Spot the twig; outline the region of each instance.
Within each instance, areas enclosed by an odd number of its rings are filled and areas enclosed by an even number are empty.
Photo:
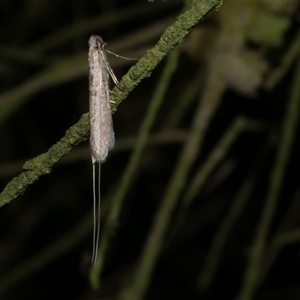
[[[129,71],[122,79],[120,83],[121,90],[115,87],[112,96],[112,102],[115,103],[113,109],[116,110],[116,108],[142,80],[150,76],[153,70],[159,63],[175,46],[179,44],[192,28],[211,10],[220,6],[222,0],[207,0],[202,3],[202,1],[195,1],[192,5],[190,9],[183,14],[179,16],[178,20],[166,30],[155,47],[147,52]],[[24,167],[25,171],[8,183],[0,195],[0,207],[8,203],[21,194],[26,190],[27,186],[33,183],[41,176],[50,173],[53,166],[57,162],[65,155],[70,152],[72,148],[88,138],[89,129],[88,114],[84,114],[79,121],[68,130],[65,136],[45,153],[25,163]]]

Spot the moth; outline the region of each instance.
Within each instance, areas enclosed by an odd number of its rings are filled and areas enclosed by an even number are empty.
[[[88,62],[89,60],[89,102],[90,124],[90,141],[91,155],[93,167],[93,218],[94,222],[93,237],[93,244],[92,263],[96,265],[100,230],[100,204],[101,200],[100,187],[100,182],[101,164],[106,160],[109,151],[114,147],[115,139],[110,101],[109,76],[111,76],[115,84],[118,85],[118,81],[111,68],[106,57],[104,48],[106,44],[100,36],[96,35],[92,35],[88,41],[89,47]],[[96,194],[96,164],[98,164],[98,194]]]
[[[118,88],[121,89],[118,81],[107,59],[104,48],[106,44],[100,36],[96,35],[92,35],[88,41],[89,47],[89,52],[88,56],[89,64],[89,99],[90,121],[90,141],[91,155],[93,167],[93,217],[94,221],[93,238],[93,247],[92,262],[95,266],[97,259],[100,229],[100,204],[101,200],[100,187],[101,163],[105,161],[108,155],[109,150],[113,149],[115,142],[115,137],[113,127],[110,96],[109,80],[109,76],[111,77]],[[98,164],[98,193],[96,193],[96,164]],[[108,52],[118,57],[129,60],[136,60],[136,58],[130,59],[106,50]]]

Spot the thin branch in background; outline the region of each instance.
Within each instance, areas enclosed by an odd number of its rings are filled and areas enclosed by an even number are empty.
[[[177,164],[166,190],[160,206],[156,215],[152,228],[145,245],[139,262],[137,268],[132,285],[126,296],[129,299],[134,299],[138,300],[143,299],[146,292],[163,243],[164,236],[167,230],[171,216],[178,202],[182,190],[185,185],[188,175],[193,164],[199,153],[204,136],[210,122],[212,116],[215,112],[220,102],[225,88],[225,84],[219,76],[219,72],[212,72],[209,76],[208,82],[201,101],[199,103],[194,116],[190,130],[190,133],[185,143]]]
[[[277,235],[273,240],[271,240],[270,246],[274,248],[281,248],[288,245],[293,244],[300,241],[300,229],[298,228],[288,232]]]
[[[220,139],[217,145],[203,165],[195,175],[192,180],[187,191],[183,197],[181,205],[181,209],[180,214],[182,213],[184,215],[186,211],[190,206],[193,199],[199,194],[202,187],[207,179],[211,173],[215,168],[220,161],[224,158],[227,153],[229,149],[244,129],[246,125],[246,119],[242,117],[237,117],[232,123],[231,125]],[[183,216],[178,219],[180,220]]]
[[[259,220],[255,235],[253,247],[249,259],[241,289],[237,299],[242,300],[248,300],[252,299],[258,286],[259,274],[262,265],[263,255],[274,216],[277,207],[280,194],[283,183],[288,162],[293,143],[295,139],[296,135],[297,119],[299,110],[300,92],[300,57],[298,57],[297,65],[291,87],[289,100],[287,104],[281,139],[278,144],[278,148],[271,176],[269,188],[260,220]]]
[[[179,122],[186,113],[191,104],[195,99],[197,95],[201,89],[201,85],[204,81],[205,83],[204,76],[204,72],[203,68],[200,67],[198,73],[192,78],[188,84],[188,85],[182,92],[175,101],[173,106],[170,108],[170,112],[169,116],[165,121],[162,129],[174,128],[179,125],[178,124]]]
[[[274,235],[266,249],[264,255],[262,266],[260,272],[259,277],[260,284],[264,281],[280,252],[282,247],[284,247],[287,243],[291,243],[294,237],[294,233],[298,230],[292,230],[293,227],[298,224],[299,219],[300,215],[300,189],[298,188],[295,193],[280,223],[279,224],[277,229]],[[297,239],[297,232],[295,238]]]
[[[299,55],[300,47],[300,31],[299,31],[289,48],[284,55],[282,59],[282,61],[279,67],[271,72],[269,76],[266,80],[264,84],[264,87],[268,90],[272,90],[282,79],[286,74]]]
[[[250,170],[248,175],[245,179],[237,193],[236,197],[233,200],[233,202],[227,214],[224,218],[216,232],[213,239],[211,246],[208,250],[207,258],[205,260],[205,265],[199,277],[198,281],[199,289],[204,290],[209,289],[213,283],[213,282],[217,269],[222,253],[224,247],[230,233],[234,225],[241,214],[247,202],[256,183],[257,177],[261,169],[270,150],[270,145],[273,144],[274,139],[272,135],[265,145],[262,148],[260,152],[257,156]]]

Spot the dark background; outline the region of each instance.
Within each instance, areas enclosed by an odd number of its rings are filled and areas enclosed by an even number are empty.
[[[167,138],[149,144],[144,150],[141,162],[123,204],[119,226],[110,244],[101,279],[101,290],[93,291],[88,280],[92,248],[92,169],[88,142],[79,145],[57,164],[49,175],[42,177],[26,190],[24,194],[0,209],[0,299],[121,299],[122,290],[131,288],[129,279],[134,271],[165,191],[176,165],[198,104],[205,90],[210,67],[224,51],[215,47],[224,36],[234,40],[236,34],[242,41],[242,46],[236,51],[234,61],[239,62],[244,53],[251,53],[266,68],[249,79],[241,74],[249,74],[249,64],[231,65],[224,72],[226,88],[221,96],[221,103],[213,114],[198,156],[190,172],[169,226],[145,299],[234,299],[240,291],[256,231],[268,193],[277,151],[281,143],[286,109],[291,95],[298,54],[283,72],[282,78],[270,89],[266,88],[267,80],[282,64],[282,60],[299,35],[299,6],[297,1],[288,2],[278,9],[254,0],[251,4],[238,2],[223,5],[221,9],[208,15],[205,20],[194,29],[179,47],[181,51],[177,67],[151,132],[155,134],[164,133]],[[45,152],[64,135],[65,131],[88,111],[88,38],[93,34],[101,35],[107,43],[106,48],[122,56],[139,57],[154,46],[165,29],[174,22],[183,9],[183,1],[50,1],[2,1],[0,3],[0,182],[2,190],[9,181],[22,172],[22,166],[27,160]],[[101,168],[101,190],[104,212],[108,209],[112,195],[116,192],[134,146],[134,142],[165,65],[165,60],[121,104],[113,117],[117,145]],[[300,299],[299,238],[268,251],[265,256],[276,255],[268,268],[261,264],[262,273],[254,299]],[[287,233],[298,228],[300,221],[299,167],[299,139],[295,138],[289,156],[268,240],[272,241],[280,232]],[[179,225],[176,221],[181,211],[180,201],[187,190],[199,168],[204,164],[225,131],[238,115],[249,119],[246,127],[207,178]],[[253,182],[253,188],[230,233],[222,250],[214,279],[208,288],[199,287],[197,283],[202,272],[214,237],[230,209],[241,186],[249,177]],[[164,129],[165,122],[171,118],[193,82],[196,86],[189,102],[172,128]],[[116,75],[120,80],[134,62],[107,55]],[[277,31],[275,39],[268,41],[256,39],[252,31]],[[259,14],[266,14],[274,23],[262,22]],[[58,64],[62,65],[56,76],[50,71]],[[255,172],[251,171],[259,156],[263,156]],[[274,142],[267,143],[271,135]]]

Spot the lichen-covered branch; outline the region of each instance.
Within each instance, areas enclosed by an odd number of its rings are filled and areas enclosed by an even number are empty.
[[[147,77],[149,77],[154,69],[164,57],[166,57],[171,50],[180,43],[193,27],[197,24],[213,9],[218,9],[222,3],[222,0],[206,0],[204,1],[194,1],[190,8],[185,13],[181,14],[173,24],[167,28],[156,45],[143,56],[129,71],[126,75],[124,75],[120,84],[121,89],[115,88],[113,91],[115,96],[114,101],[117,103],[111,108],[115,111],[118,104],[124,100],[128,95],[139,83],[141,81]]]
[[[175,46],[179,44],[188,33],[200,20],[204,18],[207,13],[213,9],[217,9],[221,4],[223,0],[207,0],[203,1],[194,1],[190,8],[185,13],[181,14],[177,20],[169,27],[166,30],[156,45],[143,56],[129,71],[122,79],[119,85],[121,89],[114,87],[112,95],[112,101],[116,103],[112,107],[113,111],[142,80],[150,76],[152,71],[158,64]],[[0,207],[8,203],[24,192],[28,186],[37,180],[41,176],[50,173],[53,166],[65,155],[70,152],[72,148],[88,138],[89,129],[88,114],[84,114],[79,121],[68,130],[63,138],[54,145],[45,153],[25,163],[23,172],[7,184],[0,196]]]

